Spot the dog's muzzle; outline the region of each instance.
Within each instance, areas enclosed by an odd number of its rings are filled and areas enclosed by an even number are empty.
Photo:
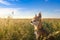
[[[31,23],[33,23],[32,20]]]

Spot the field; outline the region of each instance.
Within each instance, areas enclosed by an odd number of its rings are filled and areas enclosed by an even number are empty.
[[[34,28],[33,25],[30,24],[31,19],[0,19],[0,40],[34,40],[35,38],[34,32]],[[51,34],[54,33],[54,35],[56,31],[60,31],[60,19],[43,19],[42,22],[43,28]],[[56,37],[55,38],[55,40],[60,40],[60,33],[57,34],[52,36]]]

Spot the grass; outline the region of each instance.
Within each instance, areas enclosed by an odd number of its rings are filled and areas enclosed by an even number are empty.
[[[35,38],[33,25],[30,24],[31,19],[0,19],[0,40],[34,40]],[[55,34],[53,32],[57,33],[56,32],[56,31],[60,31],[60,19],[43,19],[42,22],[43,28],[50,33],[51,33]],[[58,35],[54,35],[55,39],[56,40],[60,40],[60,33],[56,34]]]

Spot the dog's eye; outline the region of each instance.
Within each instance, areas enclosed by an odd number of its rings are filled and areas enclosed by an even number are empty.
[[[36,20],[33,21],[36,22]]]
[[[32,24],[32,21],[31,22]]]

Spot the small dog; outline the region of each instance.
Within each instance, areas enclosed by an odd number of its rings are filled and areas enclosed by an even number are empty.
[[[34,25],[34,33],[36,36],[36,40],[40,40],[41,35],[43,37],[44,37],[48,35],[49,33],[45,30],[43,29],[42,25],[41,16],[41,12],[37,15],[39,16],[35,15],[36,16],[32,19],[31,24]]]

